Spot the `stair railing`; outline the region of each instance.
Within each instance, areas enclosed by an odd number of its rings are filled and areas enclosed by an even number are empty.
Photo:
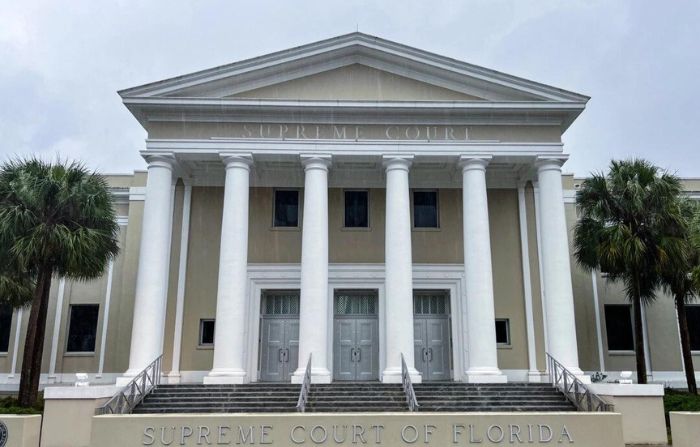
[[[138,374],[124,387],[102,406],[97,408],[95,412],[96,415],[113,414],[129,414],[133,412],[134,408],[144,400],[144,398],[160,385],[162,360],[162,354],[157,358]]]
[[[417,400],[411,379],[404,357],[403,353],[401,354],[402,376],[402,381],[403,389],[410,412],[418,411],[419,404],[418,404]]]
[[[306,405],[307,403],[311,385],[311,376],[312,356],[310,353],[305,371],[304,378],[301,386],[300,393],[297,404],[296,408],[298,412],[305,412]]]
[[[580,411],[595,412],[610,412],[614,411],[614,406],[608,403],[595,393],[570,371],[548,353],[546,353],[549,378],[550,382],[564,394],[568,400],[572,402]]]

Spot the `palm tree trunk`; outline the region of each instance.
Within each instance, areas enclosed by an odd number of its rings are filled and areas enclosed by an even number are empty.
[[[634,319],[635,349],[637,375],[637,383],[642,384],[647,384],[647,376],[645,355],[643,327],[641,307],[642,306],[641,299],[638,295],[634,297],[633,305]]]
[[[41,371],[48,305],[52,273],[52,269],[44,265],[39,272],[30,313],[25,341],[18,399],[21,407],[30,407],[35,404],[37,400]]]
[[[688,391],[693,394],[697,394],[697,388],[691,351],[689,330],[686,317],[685,304],[685,296],[681,295],[676,295],[675,300],[676,300],[677,314],[680,332],[682,352],[683,359]]]

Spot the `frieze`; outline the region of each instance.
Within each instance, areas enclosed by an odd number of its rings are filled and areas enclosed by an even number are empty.
[[[426,141],[470,141],[469,126],[425,125],[360,125],[298,124],[280,123],[276,124],[266,123],[257,124],[249,123],[236,123],[227,128],[226,135],[220,138],[303,140],[347,140],[351,141],[370,140],[403,140]]]

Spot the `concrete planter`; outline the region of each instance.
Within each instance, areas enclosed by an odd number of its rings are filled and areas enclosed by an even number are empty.
[[[6,436],[5,447],[39,447],[42,415],[0,415],[0,445],[2,445],[2,437]]]
[[[666,444],[667,440],[663,401],[664,391],[662,385],[617,384],[596,383],[589,386],[592,390],[608,402],[614,405],[614,412],[622,414],[623,424],[623,436],[625,444]]]
[[[697,446],[700,439],[700,412],[670,412],[671,431],[673,440],[673,447],[693,447]]]
[[[112,385],[106,386],[74,387],[67,386],[47,387],[44,393],[44,423],[42,429],[42,447],[85,447],[90,445],[90,438],[94,413],[96,408],[101,405],[114,395],[119,388]]]

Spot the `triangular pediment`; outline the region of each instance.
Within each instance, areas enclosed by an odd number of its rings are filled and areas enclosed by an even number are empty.
[[[549,102],[586,102],[588,97],[445,57],[361,33],[352,33],[341,36],[239,62],[137,87],[119,92],[125,98],[165,98],[248,99],[367,101],[434,101]]]
[[[476,96],[449,89],[359,64],[354,64],[287,81],[234,94],[229,98],[264,99],[307,100],[373,101],[479,101],[485,99]]]

